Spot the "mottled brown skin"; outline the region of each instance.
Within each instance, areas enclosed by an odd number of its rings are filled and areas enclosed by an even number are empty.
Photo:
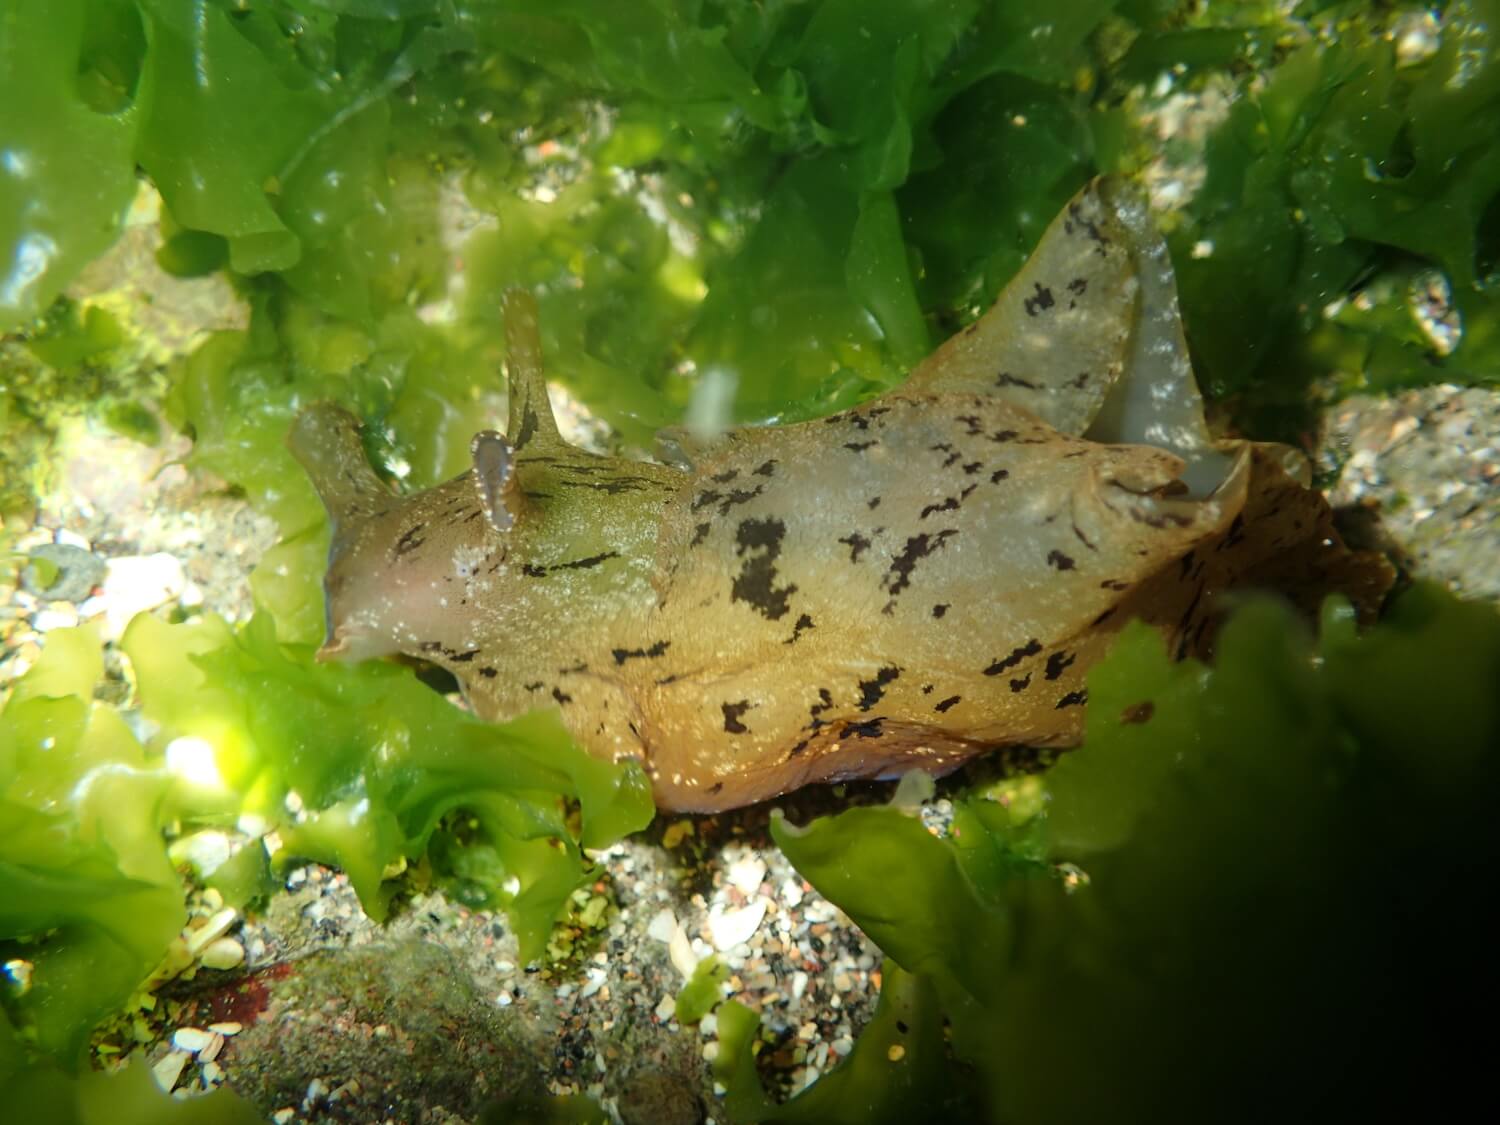
[[[1316,591],[1342,587],[1372,607],[1390,583],[1387,566],[1342,548],[1296,454],[1281,447],[1209,441],[1180,333],[1169,261],[1138,200],[1114,184],[1089,185],[1053,224],[1033,258],[984,318],[936,351],[900,389],[839,415],[799,425],[731,432],[683,468],[598,456],[565,445],[547,408],[531,299],[517,293],[506,300],[512,438],[476,436],[473,470],[424,493],[395,497],[366,464],[354,419],[335,405],[316,406],[299,417],[291,437],[335,524],[328,576],[328,659],[405,653],[451,669],[479,715],[495,719],[556,705],[578,741],[599,757],[640,759],[664,810],[707,811],[740,806],[816,781],[949,770],[973,754],[1001,745],[1071,746],[1081,737],[1086,674],[1124,623],[1137,616],[1161,627],[1180,656],[1206,646],[1215,594],[1257,574]]]

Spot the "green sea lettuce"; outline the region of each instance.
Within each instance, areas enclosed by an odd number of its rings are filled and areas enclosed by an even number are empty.
[[[21,327],[116,234],[139,165],[165,200],[162,260],[185,274],[226,267],[254,310],[249,339],[205,342],[202,356],[178,366],[172,421],[200,437],[193,461],[244,488],[304,544],[316,521],[294,469],[276,447],[295,404],[328,395],[356,405],[397,474],[420,486],[458,470],[467,437],[493,416],[497,292],[513,283],[539,290],[550,368],[635,444],[683,413],[703,372],[732,377],[734,419],[805,418],[891,386],[931,344],[971,320],[1017,267],[1047,219],[1092,170],[1136,169],[1166,149],[1191,166],[1196,144],[1134,119],[1161,74],[1189,99],[1214,82],[1239,93],[1204,141],[1202,189],[1186,189],[1170,233],[1199,380],[1266,431],[1290,429],[1310,379],[1335,371],[1347,386],[1493,377],[1500,193],[1494,0],[1454,3],[1429,27],[1430,52],[1406,49],[1419,5],[1212,6],[1060,0],[1041,10],[1014,3],[752,3],[742,0],[636,4],[628,21],[609,0],[345,4],[274,0],[245,9],[217,0],[66,0],[46,8],[31,0],[10,13],[0,92],[24,140],[5,167],[0,246],[29,278],[36,245],[56,245],[1,320]],[[260,584],[293,640],[311,640],[306,549],[278,558],[289,580]],[[95,175],[74,174],[77,152],[88,152]],[[1444,291],[1453,305],[1446,322],[1431,319]]]
[[[43,1125],[257,1125],[264,1120],[252,1106],[231,1090],[222,1088],[208,1095],[182,1100],[162,1092],[148,1067],[139,1062],[113,1073],[90,1071],[75,1075],[49,1063],[37,1063],[17,1034],[4,1008],[0,1005],[0,1091],[4,1092],[6,1111],[12,1120]]]
[[[278,825],[285,853],[337,865],[347,873],[367,912],[383,919],[396,886],[386,876],[422,856],[437,832],[447,837],[443,850],[460,898],[472,905],[504,906],[528,960],[538,955],[567,898],[592,868],[581,849],[603,847],[648,823],[653,813],[646,781],[636,765],[616,767],[591,758],[572,745],[554,712],[539,712],[500,726],[476,720],[419,682],[408,668],[376,663],[353,666],[314,663],[311,647],[279,644],[270,617],[261,614],[237,633],[215,619],[175,626],[146,615],[135,618],[121,643],[137,673],[142,712],[159,726],[152,748],[190,738],[211,749],[214,767],[243,812],[253,812]],[[566,802],[577,800],[582,827],[570,827]]]
[[[110,33],[120,30],[113,5],[101,5],[94,27],[81,3],[20,0],[0,12],[0,190],[0,332],[40,315],[80,269],[114,242],[136,189],[132,155],[141,119],[133,106],[118,107],[101,90]],[[84,71],[85,79],[97,76],[100,82],[79,81],[79,62],[97,60],[98,68]]]
[[[1090,677],[1087,741],[1045,774],[1046,804],[1020,802],[1006,785],[960,796],[954,838],[938,839],[898,808],[859,808],[800,827],[773,821],[775,839],[806,878],[854,918],[894,961],[932,984],[950,1026],[953,1055],[978,1084],[968,1119],[1030,1121],[1213,1119],[1258,1120],[1287,1102],[1326,1109],[1425,1104],[1425,1064],[1474,1054],[1459,1032],[1476,991],[1433,989],[1433,965],[1485,963],[1480,887],[1497,854],[1487,812],[1500,792],[1500,615],[1421,585],[1400,597],[1381,626],[1358,636],[1348,607],[1330,602],[1316,644],[1288,608],[1267,600],[1244,605],[1225,626],[1213,666],[1171,662],[1155,632],[1133,625]],[[967,865],[959,857],[988,831],[984,847],[1013,852],[1010,868]],[[1051,865],[1034,863],[1034,836],[1016,830],[1029,815],[1045,837]],[[997,833],[971,813],[989,803],[1004,817]]]
[[[72,1068],[97,1022],[119,1009],[157,967],[187,920],[182,882],[169,859],[163,831],[171,823],[232,826],[247,812],[280,831],[282,861],[299,857],[335,863],[347,872],[367,911],[384,918],[397,885],[390,878],[431,848],[437,874],[468,904],[506,910],[526,959],[537,957],[571,893],[595,870],[583,850],[605,847],[652,819],[649,788],[638,768],[603,764],[573,747],[554,714],[538,713],[505,725],[485,724],[458,710],[396,665],[315,665],[310,649],[282,646],[264,614],[237,633],[215,617],[177,626],[140,614],[121,641],[137,679],[142,716],[156,733],[143,745],[115,709],[91,699],[103,670],[98,632],[90,626],[52,632],[40,660],[14,687],[0,719],[0,947],[10,984],[0,996],[32,1050]],[[225,885],[228,900],[246,903],[266,892],[268,872],[258,840],[208,878]]]
[[[723,998],[723,986],[732,974],[728,964],[716,955],[711,955],[698,963],[689,979],[676,996],[674,1016],[682,1025],[698,1024]]]
[[[160,832],[172,787],[172,776],[148,758],[117,712],[91,698],[103,671],[97,630],[87,626],[53,632],[39,662],[16,683],[0,718],[0,960],[20,966],[0,993],[30,1045],[71,1065],[78,1060],[92,1025],[116,1010],[155,967],[187,919],[182,886],[166,855]]]
[[[754,1060],[759,1016],[736,1000],[725,1003],[718,1012],[719,1053],[714,1064],[716,1078],[727,1086],[725,1108],[736,1123],[777,1122],[840,1125],[889,1125],[916,1120],[966,1120],[973,1103],[971,1077],[952,1068],[945,1042],[943,1012],[931,981],[888,960],[883,964],[881,993],[877,1008],[847,1059],[783,1105],[776,1104],[762,1091]]]
[[[1182,5],[1157,0],[15,0],[0,12],[0,505],[25,508],[44,479],[46,440],[59,411],[138,391],[194,442],[189,459],[276,519],[283,537],[252,580],[260,617],[243,631],[141,620],[126,638],[146,717],[159,727],[144,748],[94,693],[98,645],[85,634],[56,633],[0,717],[0,942],[33,966],[31,992],[5,995],[23,1037],[72,1063],[92,1021],[119,1005],[184,918],[159,831],[171,815],[214,824],[255,809],[281,828],[286,850],[342,863],[372,913],[387,906],[389,874],[425,852],[463,902],[505,905],[530,950],[587,868],[585,849],[629,831],[650,816],[640,780],[568,750],[553,719],[482,727],[414,681],[410,671],[315,666],[327,529],[282,439],[297,409],[318,397],[354,408],[391,479],[422,487],[466,467],[468,438],[499,415],[497,296],[508,284],[538,290],[549,370],[635,445],[697,404],[705,375],[731,387],[733,420],[797,419],[843,407],[893,384],[919,355],[973,318],[1011,276],[1059,205],[1095,170],[1136,170],[1165,157],[1193,173],[1167,221],[1195,365],[1209,394],[1260,438],[1297,429],[1318,379],[1342,390],[1444,380],[1490,383],[1500,369],[1500,63],[1497,0],[1461,0],[1430,17],[1423,5]],[[1213,666],[1170,665],[1143,633],[1096,675],[1087,747],[1038,778],[985,787],[957,800],[953,836],[941,842],[893,809],[775,830],[810,874],[910,973],[887,972],[888,1006],[930,1023],[940,1012],[978,1084],[923,1078],[913,1086],[1005,1118],[1127,1115],[1207,1097],[1231,1062],[1279,1077],[1282,1089],[1337,1061],[1314,1037],[1336,1014],[1373,1011],[1355,981],[1391,978],[1394,1011],[1415,1011],[1396,974],[1374,965],[1484,962],[1461,885],[1492,846],[1472,827],[1491,789],[1495,723],[1493,618],[1418,589],[1357,638],[1332,612],[1315,647],[1278,610],[1248,608]],[[143,174],[164,203],[158,261],[183,278],[224,270],[249,310],[248,327],[205,337],[176,359],[166,401],[118,360],[130,347],[104,308],[64,294],[120,231]],[[1232,91],[1199,151],[1189,128],[1163,143],[1161,82],[1174,98]],[[820,1086],[857,1099],[908,1072],[881,1066],[880,1032]],[[162,767],[173,739],[200,740],[222,783],[190,785]],[[234,901],[267,884],[261,862],[224,872]],[[883,856],[900,899],[841,856]],[[1294,981],[1317,1003],[1278,1019]],[[734,1081],[732,1098],[768,1114],[758,1090]]]

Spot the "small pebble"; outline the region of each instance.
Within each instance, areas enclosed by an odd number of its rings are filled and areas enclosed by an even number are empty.
[[[320,1102],[327,1096],[329,1088],[322,1078],[314,1078],[307,1086],[302,1104],[304,1112]]]
[[[753,895],[759,888],[766,875],[767,869],[766,862],[757,856],[751,855],[731,863],[727,873],[728,881],[747,895]]]
[[[172,555],[160,552],[147,556],[129,556],[108,560],[104,582],[105,614],[104,633],[106,640],[118,640],[129,622],[137,613],[153,609],[179,597],[186,588],[187,580],[182,564]]]
[[[647,936],[664,943],[669,943],[678,931],[678,924],[672,908],[663,908],[654,915],[647,929]]]
[[[686,978],[691,977],[697,966],[699,958],[685,932],[678,926],[669,945],[669,957],[674,967]]]
[[[235,968],[242,964],[245,958],[245,948],[237,941],[231,938],[222,938],[209,944],[202,952],[200,960],[205,968],[220,970],[227,970]]]
[[[79,623],[79,613],[70,606],[60,605],[59,606],[39,611],[32,616],[31,625],[39,634],[58,629],[71,628]]]
[[[20,577],[22,589],[40,598],[55,602],[81,602],[88,598],[93,588],[104,579],[107,565],[90,551],[86,541],[71,543],[62,541],[68,533],[58,532],[59,542],[39,544],[27,553],[29,559],[36,560],[23,568]],[[51,565],[38,567],[37,562]],[[51,582],[43,582],[44,574]]]
[[[231,854],[230,840],[224,832],[216,830],[206,830],[174,841],[169,848],[169,854],[174,863],[190,866],[200,877],[210,875],[229,859]]]

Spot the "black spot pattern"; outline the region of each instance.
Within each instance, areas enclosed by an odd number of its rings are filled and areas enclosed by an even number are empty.
[[[529,403],[524,407],[522,421],[515,443],[515,449],[519,450],[526,446],[538,430],[538,416]]]
[[[548,568],[551,571],[586,569],[596,566],[608,560],[620,557],[617,552],[611,551],[567,562],[556,564]]]
[[[586,488],[591,490],[604,492],[610,495],[616,495],[628,492],[638,492],[645,491],[656,484],[647,478],[635,476],[619,476],[604,480],[564,480],[558,482],[560,486],[570,488]]]
[[[426,529],[425,523],[419,523],[406,531],[397,541],[394,548],[394,555],[399,557],[412,551],[424,544],[426,539],[420,537],[419,533]]]
[[[825,688],[818,688],[819,702],[810,707],[809,715],[814,724],[821,725],[820,714],[832,709],[834,704],[830,691]]]
[[[889,612],[894,604],[894,598],[910,585],[911,575],[918,561],[929,556],[942,548],[948,539],[958,534],[957,529],[945,529],[934,534],[924,533],[908,538],[900,555],[893,559],[890,569],[882,580],[882,584],[892,596],[892,600],[885,608],[885,612]]]
[[[884,695],[886,687],[900,676],[900,668],[888,666],[879,669],[874,679],[857,682],[861,697],[857,706],[860,711],[868,711],[876,705]]]
[[[1051,309],[1056,304],[1051,290],[1038,283],[1034,283],[1034,294],[1023,301],[1023,305],[1028,316],[1036,316],[1039,312]]]
[[[1020,664],[1022,660],[1040,653],[1043,647],[1038,639],[1032,638],[1023,645],[1019,646],[1005,657],[994,662],[984,670],[984,674],[988,676],[998,675]]]
[[[1044,676],[1046,680],[1051,681],[1058,679],[1064,671],[1076,661],[1076,655],[1059,651],[1051,654],[1046,662]]]
[[[779,518],[745,519],[738,526],[736,536],[736,553],[746,560],[731,586],[731,600],[745,603],[769,620],[778,620],[789,611],[789,597],[799,588],[794,584],[778,586],[776,564],[785,534],[785,524]]]
[[[962,455],[951,443],[941,442],[929,447],[931,451],[944,453],[945,457],[940,466],[942,468],[947,468],[961,459]]]
[[[853,531],[849,536],[838,539],[839,543],[850,547],[850,563],[857,562],[861,553],[872,545],[871,540],[867,539],[859,531]]]
[[[1001,388],[1010,387],[1017,387],[1032,390],[1040,389],[1038,384],[1007,372],[1000,372],[996,380],[996,386]]]
[[[734,489],[726,494],[712,489],[703,491],[695,497],[690,506],[691,510],[695,512],[716,504],[719,515],[726,516],[732,507],[746,503],[762,494],[764,490],[764,485],[758,485],[752,489]]]
[[[736,734],[748,733],[749,729],[739,720],[753,705],[747,700],[742,700],[734,703],[726,702],[720,704],[724,719],[724,732]]]
[[[592,568],[612,559],[620,558],[618,552],[610,551],[593,556],[550,565],[530,564],[523,564],[522,570],[525,575],[533,577],[544,577],[555,572]]]
[[[784,643],[789,645],[796,642],[804,631],[809,630],[815,627],[815,623],[811,616],[805,614],[801,614],[795,623],[793,629],[793,633]]]
[[[672,642],[660,639],[647,648],[626,649],[618,648],[612,649],[612,656],[617,666],[624,665],[628,660],[638,658],[657,658],[663,656]]]

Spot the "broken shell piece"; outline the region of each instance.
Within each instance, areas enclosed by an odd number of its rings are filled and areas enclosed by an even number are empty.
[[[172,1041],[174,1046],[179,1049],[196,1055],[207,1047],[214,1037],[212,1033],[198,1028],[190,1027],[178,1028],[173,1034]]]
[[[668,907],[664,907],[654,915],[647,929],[647,935],[652,938],[663,943],[670,943],[678,929],[678,925],[673,911]]]
[[[191,1057],[189,1053],[175,1049],[152,1066],[152,1072],[157,1084],[164,1092],[169,1093],[173,1090],[180,1078],[183,1071]]]
[[[232,908],[225,908],[210,917],[202,927],[186,932],[185,937],[188,953],[197,958],[211,943],[222,937],[235,923],[238,917],[237,911]]]
[[[750,904],[740,909],[709,913],[708,926],[715,949],[724,952],[749,940],[758,928],[766,912],[767,904],[765,898],[758,898]]]

